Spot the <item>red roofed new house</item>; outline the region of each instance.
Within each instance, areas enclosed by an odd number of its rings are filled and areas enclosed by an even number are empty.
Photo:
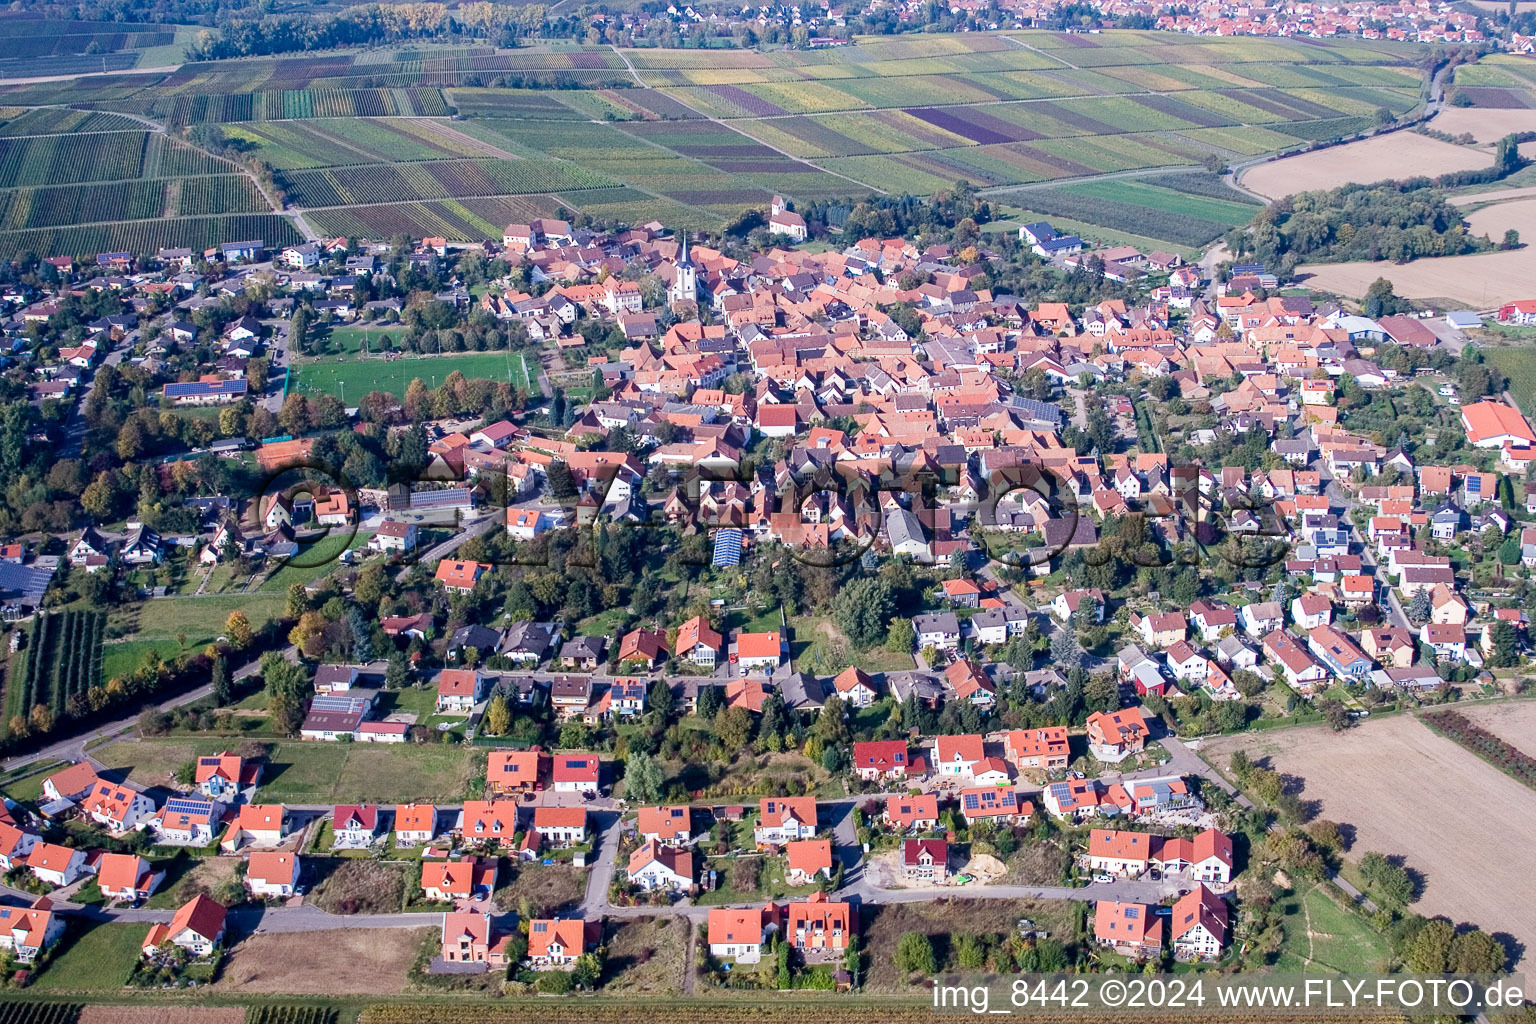
[[[909,839],[903,841],[901,848],[903,878],[911,882],[934,884],[947,880],[947,844],[944,840],[930,839]]]
[[[833,871],[833,859],[830,839],[808,839],[788,842],[785,847],[786,861],[786,879],[789,885],[800,885],[812,883],[818,875],[830,879]]]
[[[936,827],[938,820],[938,796],[933,793],[894,797],[887,801],[883,817],[892,827],[902,831],[926,831]]]
[[[760,800],[760,814],[754,835],[757,846],[782,845],[790,841],[813,837],[817,830],[817,810],[815,797],[765,797]]]
[[[601,921],[586,922],[580,919],[536,919],[530,922],[528,937],[528,957],[534,969],[566,969],[591,946],[595,945],[601,931]]]
[[[465,840],[476,840],[492,844],[511,845],[518,830],[518,805],[512,800],[493,800],[489,801],[466,801],[462,810],[460,833]]]
[[[1153,907],[1140,904],[1101,900],[1096,904],[1094,927],[1095,939],[1122,955],[1134,958],[1158,954],[1163,944],[1163,924]]]
[[[760,962],[762,949],[767,942],[771,933],[779,929],[779,908],[770,902],[765,907],[743,908],[713,908],[709,911],[707,935],[710,955],[719,958],[727,958],[743,964],[751,964]]]
[[[584,843],[587,837],[587,813],[584,807],[539,806],[533,810],[533,827],[537,830],[540,842],[553,847],[563,847]]]
[[[983,737],[979,735],[946,736],[942,735],[936,738],[934,748],[934,767],[941,777],[952,778],[971,778],[977,767],[986,760]]]
[[[595,794],[599,792],[601,761],[596,755],[582,754],[564,754],[554,756],[552,772],[553,787],[556,792],[574,792]]]
[[[459,560],[445,559],[439,562],[435,575],[435,580],[447,589],[466,591],[472,590],[479,578],[492,568],[489,564]]]
[[[1006,757],[1020,769],[1028,768],[1049,769],[1066,767],[1070,759],[1066,727],[1046,727],[1042,728],[1008,731],[1004,741]]]
[[[1091,752],[1101,761],[1116,763],[1131,755],[1140,753],[1144,748],[1148,733],[1148,726],[1143,710],[1139,706],[1108,713],[1095,713],[1087,718],[1087,734]]]
[[[1483,401],[1461,407],[1461,417],[1469,442],[1478,448],[1501,448],[1508,444],[1518,447],[1530,447],[1536,444],[1536,435],[1519,411],[1500,402]]]
[[[869,781],[884,779],[905,779],[909,766],[908,748],[905,740],[856,742],[853,746],[853,767],[859,778]]]
[[[201,893],[178,909],[169,924],[152,924],[142,946],[145,953],[150,953],[167,942],[199,957],[208,955],[223,939],[225,932],[226,908]]]
[[[244,789],[257,785],[260,781],[261,765],[259,761],[246,761],[238,755],[228,752],[199,758],[196,765],[194,781],[198,791],[214,800],[237,793]]]
[[[97,884],[103,896],[110,900],[136,901],[149,898],[165,876],[165,871],[156,871],[147,860],[136,855],[116,853],[104,853],[97,865]]]
[[[477,669],[443,669],[438,678],[436,709],[439,714],[469,714],[480,698],[483,682],[483,678]]]
[[[1176,957],[1181,960],[1196,959],[1214,959],[1220,956],[1228,935],[1228,909],[1224,900],[1203,885],[1197,885],[1195,889],[1181,897],[1174,905],[1170,921],[1170,936]]]
[[[1153,846],[1158,838],[1146,833],[1101,829],[1093,829],[1090,833],[1088,852],[1089,867],[1094,871],[1137,878],[1146,871],[1151,861]]]
[[[637,831],[643,839],[656,841],[666,845],[677,845],[686,843],[691,839],[693,832],[691,808],[685,806],[640,807],[637,817]]]
[[[779,666],[783,658],[783,644],[780,632],[765,632],[761,633],[737,633],[735,640],[735,652],[731,658],[743,671],[764,670],[771,671]]]
[[[1026,823],[1032,816],[1034,809],[1032,802],[1020,800],[1015,790],[993,786],[963,789],[960,794],[960,803],[963,814],[968,824],[981,820],[1006,820],[1012,823]]]
[[[542,788],[541,779],[547,772],[549,758],[536,747],[526,751],[494,751],[489,754],[487,766],[487,790],[497,795],[512,795],[524,792],[532,792]]]
[[[286,898],[294,893],[300,873],[300,858],[295,854],[285,851],[258,851],[250,854],[245,879],[245,885],[252,895],[261,898]]]
[[[471,899],[489,894],[495,890],[499,860],[495,857],[470,857],[455,861],[440,861],[430,860],[422,863],[421,886],[428,900],[442,902]]]

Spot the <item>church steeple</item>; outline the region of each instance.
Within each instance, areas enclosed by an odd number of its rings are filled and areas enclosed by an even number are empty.
[[[678,258],[674,268],[674,277],[669,296],[670,303],[674,305],[681,302],[696,302],[698,298],[698,281],[697,272],[688,255],[688,238],[684,233]]]

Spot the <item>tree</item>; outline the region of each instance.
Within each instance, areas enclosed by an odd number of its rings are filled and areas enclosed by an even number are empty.
[[[1068,673],[1081,665],[1082,651],[1075,636],[1069,628],[1063,626],[1053,633],[1050,645],[1051,658],[1057,668]]]
[[[1404,964],[1410,972],[1421,974],[1441,974],[1447,971],[1455,934],[1454,926],[1442,917],[1426,921],[1408,942],[1403,955]]]
[[[1449,972],[1456,974],[1501,974],[1505,971],[1508,955],[1506,948],[1494,937],[1482,931],[1474,929],[1457,934],[1452,941],[1448,961]]]
[[[751,714],[743,707],[722,709],[714,718],[715,732],[728,755],[733,758],[745,750],[751,737],[752,723]]]
[[[511,722],[511,714],[506,699],[500,694],[496,694],[489,702],[485,715],[485,730],[488,735],[495,736],[505,736],[509,730]]]
[[[403,653],[397,651],[390,656],[385,673],[385,688],[391,690],[400,690],[410,684],[410,676],[408,667]]]
[[[1512,228],[1505,230],[1501,244],[1501,248],[1505,250],[1510,250],[1519,248],[1521,244],[1519,230]]]
[[[572,972],[572,980],[577,987],[584,989],[594,988],[601,979],[602,971],[602,961],[596,953],[583,953],[575,961]]]
[[[927,935],[916,931],[908,931],[900,937],[894,957],[895,966],[904,973],[930,975],[937,972],[938,967],[931,941]]]
[[[697,716],[702,719],[712,721],[721,709],[723,698],[719,687],[712,685],[707,685],[700,688],[697,699]]]
[[[658,678],[650,687],[647,693],[647,704],[650,711],[657,716],[659,722],[665,724],[670,718],[674,709],[675,699],[670,686],[664,678]]]
[[[841,747],[851,743],[852,737],[846,718],[843,700],[835,695],[827,697],[812,728],[812,734],[822,741],[824,747]]]
[[[1512,667],[1518,663],[1517,636],[1514,625],[1506,620],[1496,620],[1491,627],[1491,651],[1489,661],[1490,666],[1496,668]]]
[[[1319,704],[1319,708],[1333,731],[1339,732],[1349,727],[1353,721],[1348,710],[1342,702],[1334,698],[1325,698]]]
[[[636,751],[629,756],[625,769],[626,798],[630,804],[655,805],[661,799],[664,780],[662,769],[656,759],[649,754],[642,751]]]
[[[215,706],[221,707],[230,703],[231,697],[230,679],[226,659],[221,655],[213,659],[211,671],[211,694]]]
[[[1414,899],[1414,886],[1411,875],[1404,867],[1394,863],[1385,856],[1376,852],[1367,852],[1361,859],[1360,868],[1361,874],[1372,896],[1395,907],[1402,907]]]
[[[1120,705],[1119,685],[1111,673],[1100,673],[1090,677],[1084,688],[1084,699],[1090,711],[1103,712],[1107,713],[1117,710]]]
[[[969,934],[962,934],[955,938],[953,952],[957,965],[963,968],[973,970],[980,969],[985,965],[986,957],[986,947],[979,937]]]
[[[866,576],[841,590],[832,602],[832,614],[835,623],[852,642],[862,649],[877,645],[887,637],[895,608],[891,585],[880,577]]]
[[[1522,547],[1518,535],[1511,535],[1502,542],[1498,550],[1498,561],[1505,566],[1511,566],[1521,563]]]
[[[897,653],[910,653],[915,642],[915,631],[909,619],[901,617],[892,619],[887,631],[886,646],[888,650]]]
[[[1407,614],[1415,621],[1422,622],[1428,619],[1432,611],[1432,601],[1428,590],[1421,587],[1411,599]]]

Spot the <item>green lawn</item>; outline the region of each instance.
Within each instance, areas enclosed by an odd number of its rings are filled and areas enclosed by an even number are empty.
[[[299,393],[335,394],[354,404],[373,391],[381,391],[402,397],[411,380],[419,378],[429,388],[441,385],[446,377],[456,369],[467,378],[506,381],[526,391],[531,390],[524,361],[518,353],[502,351],[452,354],[440,356],[411,356],[393,360],[334,357],[298,364],[293,367],[292,390]]]
[[[0,785],[0,789],[13,800],[31,803],[39,803],[42,797],[42,786],[47,777],[66,766],[67,762],[50,760],[34,766],[33,770],[7,778]]]
[[[129,640],[103,645],[102,679],[106,680],[128,676],[143,664],[146,654],[151,650],[157,651],[163,661],[168,661],[184,652],[175,639]]]
[[[148,931],[148,925],[104,923],[82,925],[77,919],[72,921],[53,960],[33,984],[34,990],[42,992],[93,992],[120,991],[142,953],[142,944]]]
[[[355,354],[360,352],[366,340],[371,353],[376,353],[394,347],[393,342],[406,332],[406,324],[358,324],[335,326],[322,344],[325,352]]]
[[[330,533],[312,544],[303,545],[292,561],[273,572],[258,587],[258,593],[285,596],[288,588],[297,583],[305,584],[340,567],[338,557],[343,550],[363,548],[372,534],[352,531],[349,527],[334,527]]]
[[[1306,973],[1320,969],[1342,973],[1374,973],[1386,970],[1388,955],[1384,938],[1372,930],[1366,920],[1340,904],[1321,886],[1287,897],[1281,904],[1284,913],[1285,941],[1274,968],[1281,973]]]
[[[188,650],[195,650],[223,633],[226,620],[231,612],[239,609],[245,613],[253,629],[259,629],[272,619],[280,617],[285,610],[286,596],[279,593],[254,593],[190,597],[167,597],[131,604],[113,611],[108,633],[114,631],[134,642],[148,640],[174,641],[180,633],[185,635]],[[108,658],[112,658],[114,645],[104,647]]]
[[[457,744],[437,745],[281,741],[273,747],[258,794],[261,801],[292,803],[392,803],[416,801],[448,802],[462,800],[476,774],[483,768],[483,752]],[[134,782],[164,782],[179,766],[201,755],[216,753],[231,744],[229,738],[200,739],[160,738],[119,741],[92,753],[110,768],[129,769]]]

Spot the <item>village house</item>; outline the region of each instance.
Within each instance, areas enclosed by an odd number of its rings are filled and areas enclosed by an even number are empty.
[[[184,950],[195,957],[206,957],[222,942],[225,934],[226,908],[204,895],[199,894],[178,909],[168,924],[152,924],[144,940],[143,951],[147,956],[166,943]]]
[[[948,845],[944,840],[930,839],[909,839],[903,841],[901,848],[902,877],[907,881],[916,884],[940,884],[948,880]]]
[[[294,894],[297,886],[301,867],[299,855],[283,851],[259,851],[251,853],[248,859],[244,883],[248,891],[256,898],[285,898]]]
[[[137,855],[118,853],[103,853],[97,864],[97,885],[102,895],[109,900],[132,902],[148,899],[164,879],[166,872],[154,870],[149,861]]]
[[[569,969],[580,956],[596,944],[601,932],[601,921],[585,921],[581,919],[536,919],[530,922],[528,936],[528,959],[534,970]]]
[[[1117,763],[1130,756],[1138,754],[1144,749],[1149,731],[1148,721],[1142,709],[1138,706],[1108,713],[1096,712],[1087,718],[1087,735],[1090,750],[1098,760],[1108,763]]]
[[[815,797],[766,797],[760,799],[759,816],[754,832],[754,841],[758,847],[773,845],[781,846],[790,841],[814,837],[817,830],[817,811]]]

